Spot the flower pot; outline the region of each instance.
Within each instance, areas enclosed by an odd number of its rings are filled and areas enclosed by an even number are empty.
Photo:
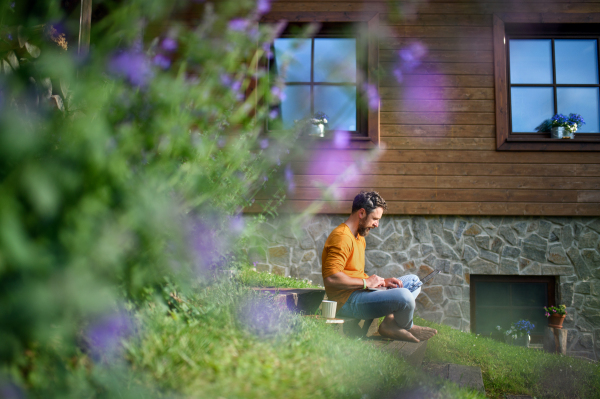
[[[529,347],[530,341],[530,336],[531,335],[527,334],[526,335],[520,336],[513,338],[513,336],[507,335],[509,336],[505,336],[505,341],[506,343],[514,346],[518,346]]]
[[[324,137],[325,125],[321,123],[317,124],[313,124],[310,131],[310,135],[313,136]]]
[[[562,325],[566,316],[567,315],[552,314],[548,319],[548,325],[549,327],[558,328],[558,329],[562,328]]]
[[[566,132],[564,127],[552,127],[551,130],[551,138],[554,139],[562,139],[565,134],[568,134],[568,132]]]
[[[573,132],[569,132],[565,130],[562,137],[564,139],[574,139],[575,135],[575,133]]]

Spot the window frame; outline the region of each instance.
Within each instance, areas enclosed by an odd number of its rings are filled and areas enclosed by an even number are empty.
[[[523,25],[534,25],[542,29],[545,24],[600,24],[600,13],[577,14],[573,13],[553,13],[533,14],[523,13],[517,14],[513,13],[493,14],[494,79],[495,83],[496,117],[496,149],[502,151],[506,150],[519,151],[600,151],[600,133],[575,134],[575,139],[551,139],[549,133],[511,133],[511,122],[510,85],[508,76],[509,70],[508,42],[506,28],[506,24]],[[551,34],[553,39],[563,39],[559,34]],[[598,38],[600,46],[600,31],[593,35]],[[575,38],[575,36],[566,36],[563,38]]]
[[[287,11],[283,12],[271,12],[265,15],[261,18],[260,23],[274,23],[282,21],[286,21],[292,23],[307,23],[314,22],[318,23],[337,22],[365,22],[367,30],[366,47],[366,69],[365,74],[367,83],[379,89],[378,77],[379,59],[379,41],[378,37],[379,25],[379,13],[375,12],[335,12],[321,13],[298,11]],[[356,134],[351,137],[351,148],[370,148],[374,145],[379,146],[380,142],[380,103],[376,109],[368,107],[365,113],[367,120],[364,125],[367,129],[366,134]]]
[[[361,29],[360,22],[349,22],[339,23],[336,22],[332,23],[324,23],[321,28],[314,36],[307,38],[311,40],[310,81],[297,81],[285,82],[286,85],[295,86],[310,86],[310,100],[311,108],[310,115],[314,115],[314,86],[350,86],[356,88],[356,131],[349,131],[351,139],[363,139],[368,136],[368,108],[363,94],[361,89],[366,81],[362,71],[367,71],[367,54],[368,46],[366,38],[360,36]],[[356,79],[355,83],[343,82],[316,82],[314,79],[315,72],[314,65],[315,40],[321,38],[352,38],[356,40]],[[296,38],[292,30],[299,29],[305,24],[290,23],[286,29],[278,38]],[[269,69],[273,74],[274,64],[270,58],[267,65]],[[275,53],[274,44],[270,50]],[[356,34],[349,34],[350,29]]]
[[[469,294],[470,306],[470,330],[472,333],[476,333],[477,318],[476,315],[476,299],[477,283],[484,282],[517,283],[538,283],[547,284],[547,307],[556,306],[556,288],[557,280],[555,276],[538,276],[508,275],[476,275],[472,274],[470,277],[470,290]],[[536,340],[541,340],[541,336],[538,334],[532,334],[532,339],[535,335]]]

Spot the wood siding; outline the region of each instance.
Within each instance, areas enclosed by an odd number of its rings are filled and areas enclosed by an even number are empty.
[[[379,13],[380,37],[378,51],[380,72],[379,91],[381,99],[379,133],[382,149],[374,162],[362,162],[368,152],[358,146],[351,149],[337,149],[330,143],[323,143],[293,163],[295,190],[289,193],[286,208],[292,210],[305,209],[311,201],[320,199],[325,186],[338,185],[327,202],[322,200],[321,212],[348,213],[353,196],[362,189],[379,191],[386,200],[392,214],[524,215],[600,216],[600,152],[573,152],[497,151],[494,81],[493,13],[600,13],[600,2],[555,0],[490,1],[486,0],[441,0],[398,2],[394,11],[383,1],[348,0],[344,1],[325,0],[309,1],[280,0],[272,3],[272,12],[266,19],[324,20],[340,18],[340,14],[351,20],[364,13]],[[412,68],[402,63],[399,53],[413,48],[422,52]],[[268,190],[260,194],[253,208],[257,210],[273,194]],[[349,176],[340,176],[342,171],[350,169]],[[392,12],[403,12],[398,20]],[[396,79],[400,65],[401,80]]]

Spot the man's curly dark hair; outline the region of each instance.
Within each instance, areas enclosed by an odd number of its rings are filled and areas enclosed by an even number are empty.
[[[387,205],[384,199],[380,196],[378,192],[372,191],[370,192],[362,191],[354,198],[352,206],[352,214],[363,208],[366,210],[367,215],[373,212],[377,207],[381,207],[384,211],[387,210]]]

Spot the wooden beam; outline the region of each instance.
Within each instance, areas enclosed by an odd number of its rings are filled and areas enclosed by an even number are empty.
[[[88,53],[90,44],[91,20],[92,8],[92,0],[81,0],[80,28],[79,35],[79,42],[78,53],[81,55],[85,55]]]
[[[368,21],[368,84],[379,91],[379,14],[377,14]],[[375,145],[379,145],[380,141],[380,103],[376,109],[369,109],[368,120],[368,136]]]

